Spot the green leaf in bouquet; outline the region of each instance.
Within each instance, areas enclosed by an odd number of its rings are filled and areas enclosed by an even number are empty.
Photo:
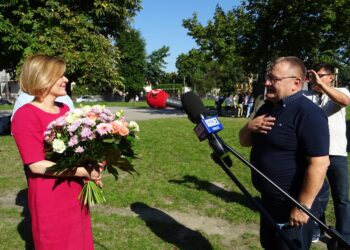
[[[116,139],[112,138],[107,138],[102,140],[104,141],[102,142],[107,143],[115,143],[116,141]]]
[[[122,154],[118,147],[117,147],[113,145],[108,146],[110,147],[105,147],[105,158],[107,162],[107,164],[112,164],[112,165],[116,163],[121,156]]]
[[[118,169],[112,166],[114,165],[107,165],[107,169],[108,173],[112,174],[117,182],[119,175],[119,174],[117,170]]]
[[[130,142],[126,139],[122,139],[124,140],[121,140],[118,146],[121,151],[123,155],[128,156],[134,158],[136,158],[135,153],[132,147],[132,143],[131,145]]]
[[[91,190],[93,195],[94,201],[97,204],[105,203],[106,201],[105,197],[104,197],[102,188],[95,183],[96,182],[91,181]]]
[[[94,205],[92,200],[91,197],[91,192],[90,181],[85,184],[87,187],[84,201],[84,205],[92,206]]]
[[[138,173],[134,168],[130,161],[126,158],[125,157],[121,157],[118,161],[117,164],[113,165],[113,166],[118,168],[124,171],[129,173],[130,174],[134,173],[132,172]]]
[[[106,201],[105,197],[104,197],[102,188],[101,188],[93,181],[89,181],[85,183],[82,190],[79,195],[78,198],[82,203],[84,205],[91,207],[97,204],[105,203]]]

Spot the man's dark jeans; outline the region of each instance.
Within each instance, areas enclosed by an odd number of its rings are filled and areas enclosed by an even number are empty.
[[[263,206],[271,216],[275,219],[276,223],[281,224],[288,223],[291,209],[294,205],[285,197],[270,197],[262,195],[261,197]],[[292,241],[298,249],[303,250],[310,249],[314,220],[309,219],[308,223],[301,227],[296,227],[286,226],[282,227],[282,231],[284,232],[286,237]],[[260,223],[260,241],[263,248],[267,250],[288,250],[290,249],[283,239],[278,236],[273,226],[261,216]],[[311,209],[311,213],[318,217],[324,212],[328,199],[328,183],[325,181],[324,185],[315,200]]]
[[[330,156],[330,165],[327,172],[327,176],[330,187],[333,200],[334,204],[334,208],[336,220],[336,229],[344,238],[350,244],[350,213],[349,190],[348,163],[347,157],[343,156]]]

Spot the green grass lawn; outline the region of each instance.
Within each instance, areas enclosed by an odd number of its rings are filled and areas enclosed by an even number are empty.
[[[194,125],[184,118],[139,121],[140,129],[140,139],[135,146],[139,158],[134,163],[138,173],[133,175],[121,173],[117,183],[111,175],[106,174],[104,179],[107,204],[92,207],[92,219],[95,244],[95,249],[260,249],[259,239],[256,231],[259,223],[259,215],[229,178],[210,158],[211,150],[206,141],[200,143],[193,131]],[[0,140],[0,242],[0,249],[24,249],[28,231],[23,211],[26,183],[21,162],[12,136],[2,136]],[[240,147],[238,141],[238,132],[247,119],[221,118],[225,129],[219,133],[224,140],[247,159],[249,155],[249,149]],[[258,195],[250,180],[250,170],[233,156],[233,164],[231,169],[234,174],[250,192],[254,196]],[[327,220],[333,225],[332,209],[328,209]],[[214,231],[210,229],[220,229],[220,224],[223,230]],[[203,220],[204,226],[198,223]]]

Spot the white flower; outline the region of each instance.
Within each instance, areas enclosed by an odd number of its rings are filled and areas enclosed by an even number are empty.
[[[52,145],[54,153],[55,152],[59,153],[63,153],[66,149],[66,147],[63,140],[58,139],[54,139]]]
[[[88,111],[89,113],[91,109],[91,106],[89,105],[84,105],[86,106],[82,106],[79,108],[85,115]]]
[[[82,110],[78,108],[74,109],[70,112],[76,117],[82,117],[84,113],[83,110]]]
[[[124,111],[122,108],[120,111],[116,112],[115,116],[117,117],[115,118],[120,118],[124,115]]]
[[[78,120],[84,115],[84,111],[81,109],[76,108],[71,111],[67,113],[66,114],[64,120],[65,118],[65,122],[68,122],[66,123],[71,124]]]
[[[134,121],[130,121],[129,124],[128,129],[129,127],[130,132],[139,132],[140,130],[139,125]]]
[[[69,113],[65,118],[65,121],[69,124],[71,124],[78,119],[73,113]]]
[[[105,105],[93,105],[92,108],[93,109],[103,110],[105,107]]]

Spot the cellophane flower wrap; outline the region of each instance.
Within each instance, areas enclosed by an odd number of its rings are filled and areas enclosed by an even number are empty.
[[[49,169],[57,173],[74,171],[76,167],[81,166],[91,169],[91,166],[101,166],[115,177],[116,181],[118,178],[118,173],[117,168],[130,173],[134,172],[132,161],[136,156],[132,147],[139,131],[138,123],[131,121],[127,123],[122,110],[114,114],[108,109],[100,105],[93,106],[83,106],[68,112],[63,116],[51,122],[45,132],[45,146],[47,159],[54,161],[56,164]],[[98,181],[89,181],[85,180],[83,188],[78,198],[85,205],[92,206],[98,203],[103,203],[106,201],[102,191],[102,182]]]

